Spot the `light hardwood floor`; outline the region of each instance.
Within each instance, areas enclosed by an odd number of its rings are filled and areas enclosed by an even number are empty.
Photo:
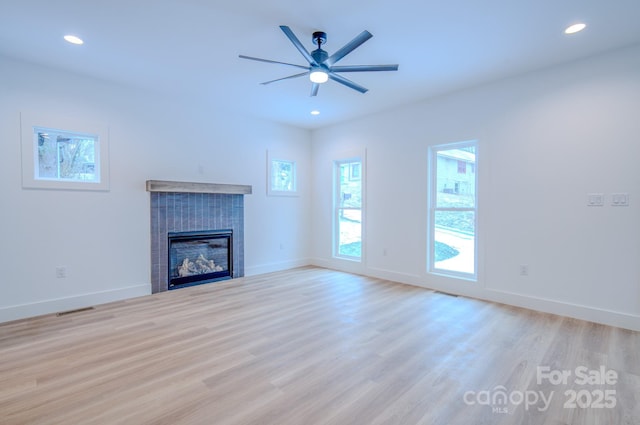
[[[640,424],[640,333],[461,297],[455,297],[420,288],[323,269],[311,267],[197,286],[99,306],[91,310],[61,316],[51,315],[0,325],[0,424],[10,424],[216,424],[448,424]],[[576,367],[597,370],[602,366],[617,373],[616,382],[602,385],[576,384]],[[537,382],[539,366],[571,373],[566,383]],[[575,408],[566,405],[573,390],[579,396]],[[509,397],[506,404],[490,401],[501,392]],[[551,400],[547,409],[541,399],[534,405],[534,395]]]

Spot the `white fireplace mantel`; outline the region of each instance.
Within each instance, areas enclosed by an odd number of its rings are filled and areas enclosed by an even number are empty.
[[[252,185],[218,184],[214,183],[192,182],[169,181],[153,180],[148,180],[146,183],[146,190],[149,192],[166,192],[189,193],[204,193],[227,194],[241,194],[243,195],[252,193]]]

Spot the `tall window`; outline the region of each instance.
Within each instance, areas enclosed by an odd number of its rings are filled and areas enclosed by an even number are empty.
[[[429,239],[428,256],[429,271],[460,277],[475,279],[477,274],[477,240],[476,236],[477,214],[477,142],[473,141],[436,146],[431,148],[430,153]]]
[[[362,256],[362,180],[361,176],[362,168],[362,161],[358,158],[336,161],[334,165],[335,178],[334,197],[334,256],[342,258],[360,260]]]

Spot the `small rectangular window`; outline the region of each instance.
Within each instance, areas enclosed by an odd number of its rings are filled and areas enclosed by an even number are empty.
[[[271,191],[292,192],[296,192],[296,164],[294,161],[280,160],[272,160],[271,165]]]
[[[96,166],[96,158],[100,153],[96,151],[100,140],[97,135],[78,133],[51,129],[40,127],[34,127],[33,132],[37,151],[35,173],[35,180],[49,180],[100,183],[99,163]]]
[[[22,180],[24,188],[46,189],[97,190],[104,191],[109,190],[108,135],[108,127],[102,124],[90,123],[70,117],[59,116],[54,118],[48,115],[34,116],[28,113],[21,113],[22,171]]]
[[[286,154],[267,152],[267,194],[271,196],[298,196],[297,171],[297,165],[296,160],[288,159]]]

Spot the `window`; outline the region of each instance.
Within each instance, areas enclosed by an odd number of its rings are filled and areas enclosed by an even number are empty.
[[[297,166],[296,161],[288,159],[281,159],[289,155],[274,154],[267,151],[267,194],[273,196],[297,196],[298,192],[297,181]]]
[[[358,158],[346,160],[336,161],[334,165],[335,173],[334,202],[334,256],[342,258],[356,260],[361,260],[362,254],[362,161]]]
[[[361,168],[361,164],[358,162],[354,163],[351,163],[349,168],[350,170],[350,178],[352,181],[359,180],[360,178]]]
[[[441,273],[454,276],[475,279],[477,274],[477,240],[476,235],[477,213],[477,195],[476,191],[477,181],[477,141],[434,146],[430,151],[430,163],[429,232],[428,263],[430,272]]]
[[[34,117],[21,113],[22,166],[23,188],[91,190],[109,190],[107,127],[102,125],[90,124],[78,120],[66,118]]]
[[[40,127],[34,127],[33,132],[37,147],[35,179],[44,180],[99,182],[100,178],[99,169],[96,171],[96,151],[99,141],[98,136],[44,128]]]
[[[272,160],[271,167],[271,191],[294,192],[296,191],[296,164],[294,161],[278,160]]]

